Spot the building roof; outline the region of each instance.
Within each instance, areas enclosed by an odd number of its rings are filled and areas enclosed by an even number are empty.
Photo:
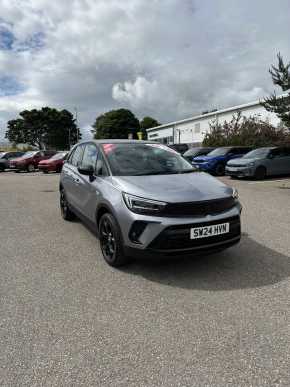
[[[213,117],[220,114],[229,112],[237,110],[241,110],[249,107],[256,106],[260,105],[260,102],[261,101],[257,100],[252,102],[227,108],[218,110],[204,114],[202,114],[185,119],[177,121],[172,122],[154,127],[146,130],[148,131],[146,132],[154,131],[152,130],[160,129],[172,126],[180,123],[184,123],[209,117]]]

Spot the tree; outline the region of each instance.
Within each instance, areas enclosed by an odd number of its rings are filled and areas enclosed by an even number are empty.
[[[143,135],[143,139],[146,139],[147,137],[147,131],[145,130],[161,125],[157,120],[149,116],[145,116],[140,122],[140,128]]]
[[[276,128],[269,123],[261,120],[255,116],[247,118],[242,116],[239,111],[229,122],[218,123],[217,121],[210,122],[210,132],[207,133],[203,141],[203,145],[216,147],[223,146],[250,146],[257,147],[277,145],[283,145],[286,143],[290,143],[290,135],[282,128]]]
[[[139,121],[131,111],[126,109],[120,109],[116,110],[112,110],[101,115],[97,117],[95,122],[93,125],[93,130],[94,138],[99,139],[107,138],[108,139],[127,139],[129,134],[133,134],[133,138],[137,138],[137,132],[139,131],[140,127]]]
[[[81,137],[81,135],[73,117],[72,113],[66,110],[59,110],[47,107],[44,107],[39,110],[35,109],[31,110],[26,110],[19,113],[20,118],[8,121],[6,135],[10,142],[21,143],[25,143],[40,149],[48,148],[57,149],[69,149],[71,145],[77,142]]]
[[[279,52],[277,56],[278,60],[278,65],[276,68],[273,64],[269,70],[269,72],[271,75],[274,85],[278,85],[282,90],[286,94],[277,97],[274,92],[270,97],[264,99],[260,104],[265,107],[266,110],[276,113],[277,115],[289,130],[290,128],[290,62],[285,65],[282,57]]]

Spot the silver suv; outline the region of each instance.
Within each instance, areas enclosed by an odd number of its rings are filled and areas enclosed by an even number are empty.
[[[62,216],[66,220],[71,220],[76,216],[84,220],[98,234],[103,255],[107,263],[113,266],[119,266],[128,262],[129,257],[150,256],[154,254],[169,255],[179,255],[188,253],[217,252],[238,243],[241,235],[240,224],[241,205],[238,200],[237,191],[205,173],[196,171],[189,162],[172,149],[154,142],[127,140],[100,140],[80,143],[72,149],[62,171],[60,181],[60,204]]]

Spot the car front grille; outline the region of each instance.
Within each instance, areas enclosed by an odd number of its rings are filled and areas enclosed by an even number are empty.
[[[235,199],[232,197],[228,197],[226,198],[214,200],[193,202],[175,203],[168,203],[163,211],[163,216],[174,217],[194,217],[210,215],[215,215],[221,213],[230,209],[234,207],[236,203]]]
[[[164,251],[195,249],[217,244],[225,244],[234,239],[238,239],[241,233],[240,220],[239,216],[238,216],[207,222],[185,225],[171,226],[162,231],[151,243],[149,246],[150,249]],[[194,227],[200,227],[224,223],[228,222],[230,223],[230,228],[228,233],[219,235],[195,239],[190,239],[190,229]]]

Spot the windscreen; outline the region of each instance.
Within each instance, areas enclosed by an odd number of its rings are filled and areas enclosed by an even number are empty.
[[[191,164],[175,151],[161,144],[143,143],[111,143],[103,144],[103,149],[111,169],[113,175],[118,176],[130,176],[153,175],[157,175],[181,173],[193,172],[194,170]]]
[[[229,154],[230,149],[228,148],[216,148],[216,149],[212,151],[207,155],[210,156],[222,156],[227,154],[228,152]]]
[[[25,157],[25,158],[34,156],[37,152],[38,151],[33,151],[31,152],[27,152],[22,156],[20,157]]]
[[[203,153],[201,149],[199,148],[192,148],[194,149],[190,149],[183,154],[184,157],[193,156]]]
[[[54,155],[49,159],[51,160],[58,160],[62,159],[66,156],[67,152],[61,152],[63,153],[58,153]]]
[[[257,158],[262,158],[266,157],[269,153],[271,149],[269,148],[260,148],[249,152],[242,157],[245,158],[250,159]]]

